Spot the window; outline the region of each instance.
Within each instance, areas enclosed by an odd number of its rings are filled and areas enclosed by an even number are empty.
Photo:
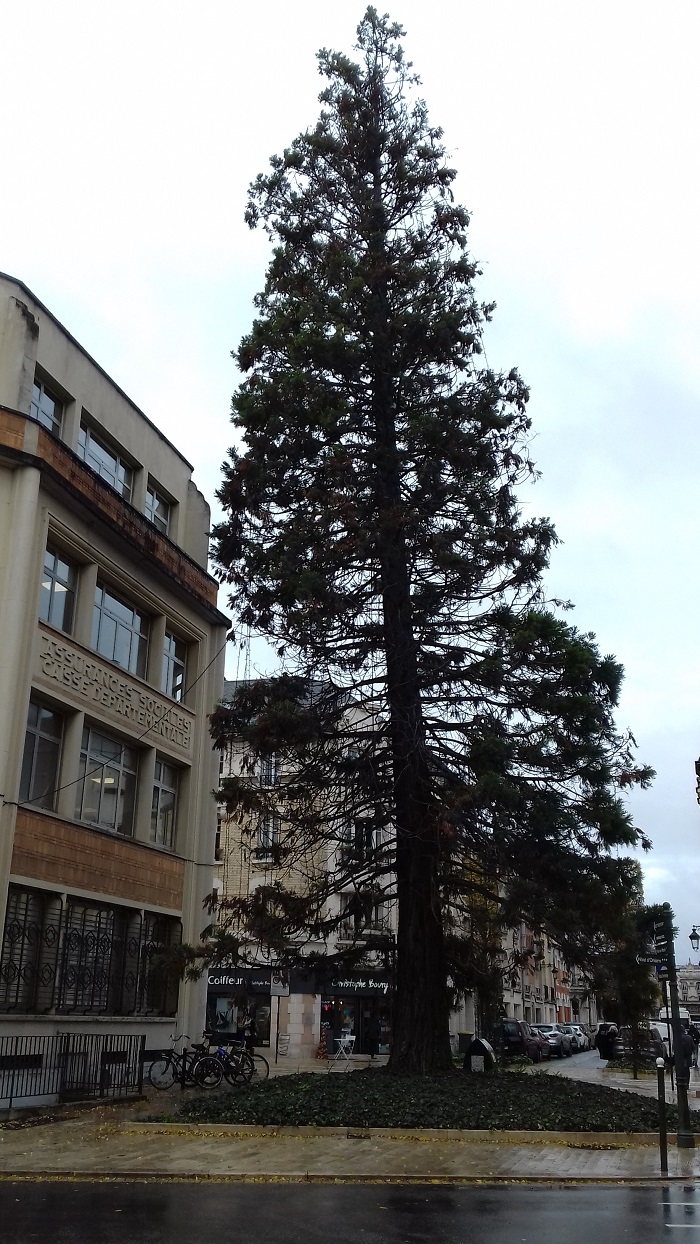
[[[78,456],[97,474],[127,501],[131,500],[133,481],[133,469],[121,459],[117,452],[109,448],[86,423],[81,422],[78,445]]]
[[[132,836],[133,830],[137,769],[137,753],[134,749],[89,727],[83,729],[75,814],[77,819],[125,836]]]
[[[260,785],[266,787],[274,786],[277,781],[277,755],[274,753],[260,757]]]
[[[170,504],[158,493],[153,485],[149,481],[146,494],[145,517],[164,534],[168,534],[170,519]]]
[[[178,782],[178,771],[176,767],[161,760],[156,759],[152,800],[150,841],[172,850],[175,843],[175,828]]]
[[[145,678],[148,646],[149,623],[147,617],[119,598],[109,589],[98,583],[96,588],[93,614],[92,643],[93,649],[129,672]]]
[[[375,828],[370,820],[358,818],[351,822],[345,822],[340,829],[340,865],[347,868],[365,865],[377,858],[381,846],[382,831]]]
[[[278,814],[268,811],[261,814],[258,827],[258,843],[255,855],[261,857],[267,857],[274,854],[279,844],[280,824]]]
[[[61,555],[47,547],[45,553],[39,607],[39,616],[41,620],[58,629],[70,634],[72,630],[77,579],[76,569]]]
[[[30,407],[30,416],[56,435],[60,435],[63,411],[63,404],[39,379],[35,379],[33,386]]]
[[[373,895],[354,892],[341,895],[341,922],[339,930],[340,940],[351,940],[366,933],[388,932],[388,914],[386,904]]]
[[[69,896],[65,905],[58,894],[12,885],[9,889],[0,964],[0,1012],[46,1012],[119,1015],[173,1015],[178,1009],[178,973],[165,969],[159,959],[165,949],[181,943],[181,921],[155,913]]]
[[[166,630],[164,645],[161,682],[161,690],[180,703],[184,699],[185,687],[187,647],[185,642]]]
[[[54,811],[56,788],[58,784],[58,778],[63,725],[63,716],[32,700],[29,706],[20,783],[20,801],[34,804],[50,811]]]

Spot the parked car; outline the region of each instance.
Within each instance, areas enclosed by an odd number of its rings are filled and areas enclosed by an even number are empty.
[[[549,1055],[549,1045],[543,1041],[538,1031],[534,1029],[524,1021],[510,1018],[500,1021],[493,1035],[493,1044],[501,1052],[505,1054],[526,1054],[534,1063]]]
[[[571,1024],[558,1024],[557,1026],[561,1033],[569,1038],[571,1049],[571,1054],[576,1053],[583,1048],[582,1043],[580,1046],[578,1036]]]
[[[570,1056],[572,1052],[570,1038],[561,1032],[557,1026],[552,1024],[541,1024],[537,1026],[538,1031],[547,1039],[550,1049],[550,1056],[555,1057],[562,1058]]]
[[[659,1057],[666,1057],[666,1051],[662,1034],[658,1027],[650,1026],[637,1029],[636,1040],[638,1057],[645,1061],[652,1061]],[[622,1053],[627,1059],[632,1057],[635,1035],[630,1027],[621,1027],[620,1032],[620,1037],[622,1044]]]
[[[577,1036],[579,1044],[579,1050],[588,1051],[590,1048],[590,1040],[583,1026],[579,1024],[572,1024],[571,1026]]]

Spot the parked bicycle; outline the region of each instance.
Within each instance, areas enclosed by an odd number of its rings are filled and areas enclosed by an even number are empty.
[[[220,1060],[224,1077],[228,1083],[234,1085],[264,1079],[269,1076],[269,1065],[264,1056],[254,1053],[246,1048],[244,1043],[238,1042],[232,1042],[225,1047],[219,1045],[212,1056]]]
[[[216,1088],[221,1082],[224,1072],[221,1060],[217,1057],[208,1053],[206,1043],[195,1043],[178,1053],[176,1047],[180,1040],[191,1040],[188,1036],[175,1037],[171,1035],[172,1049],[152,1062],[148,1074],[149,1081],[154,1088],[165,1091],[177,1083],[204,1088]]]

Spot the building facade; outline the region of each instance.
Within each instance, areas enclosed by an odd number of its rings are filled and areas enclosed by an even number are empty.
[[[221,697],[227,619],[217,610],[217,583],[207,572],[209,508],[191,478],[192,466],[21,282],[0,275],[0,865],[0,1036],[82,1030],[145,1033],[147,1049],[168,1046],[170,1033],[202,1031],[206,982],[181,985],[177,974],[160,968],[158,955],[182,942],[197,942],[206,920],[202,900],[211,891],[216,825],[217,760],[209,738],[207,716]]]

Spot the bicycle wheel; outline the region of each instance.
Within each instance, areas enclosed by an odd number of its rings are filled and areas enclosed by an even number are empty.
[[[252,1081],[265,1079],[269,1077],[269,1065],[265,1057],[259,1054],[250,1055],[253,1066]]]
[[[155,1088],[161,1090],[169,1089],[174,1084],[176,1077],[176,1068],[172,1057],[166,1055],[152,1062],[149,1069],[148,1078],[151,1085]]]
[[[233,1086],[248,1082],[252,1079],[254,1069],[251,1058],[246,1054],[241,1055],[235,1054],[224,1061],[223,1066],[223,1071],[226,1082]]]
[[[217,1088],[221,1082],[224,1072],[223,1066],[219,1058],[213,1055],[205,1055],[198,1060],[192,1070],[193,1079],[198,1086],[205,1088]]]

